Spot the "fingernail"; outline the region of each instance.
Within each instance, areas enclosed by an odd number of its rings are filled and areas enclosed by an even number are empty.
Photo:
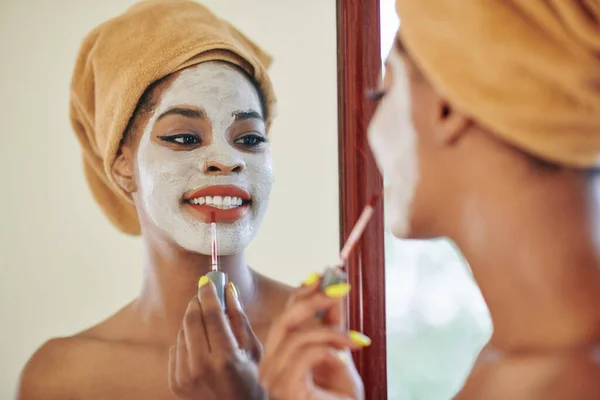
[[[314,272],[313,272],[304,280],[304,284],[307,286],[310,286],[316,283],[318,280],[320,276],[318,273]]]
[[[237,288],[234,283],[230,281],[228,284],[232,293],[236,299],[239,299],[239,293],[237,289]]]
[[[203,276],[199,279],[198,283],[198,287],[201,287],[205,285],[210,281],[208,277],[207,276]]]
[[[335,298],[340,298],[345,296],[349,293],[351,289],[351,285],[347,283],[339,283],[326,287],[324,291],[324,292],[328,297]]]
[[[357,344],[363,347],[367,347],[371,345],[371,339],[367,336],[362,333],[357,331],[353,330],[349,331],[349,336],[352,341]]]

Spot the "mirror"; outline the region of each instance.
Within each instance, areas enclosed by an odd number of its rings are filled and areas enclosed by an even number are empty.
[[[81,150],[69,122],[69,86],[77,52],[85,35],[98,24],[121,13],[133,4],[132,0],[95,0],[77,1],[7,0],[0,4],[0,41],[3,52],[0,112],[6,139],[0,159],[3,180],[1,261],[0,324],[3,328],[0,399],[13,398],[18,374],[35,349],[51,337],[67,336],[79,332],[111,315],[137,295],[142,279],[142,245],[139,239],[121,234],[111,226],[93,200],[83,175]],[[278,113],[270,134],[275,180],[267,213],[259,232],[245,253],[248,264],[269,277],[296,286],[310,273],[336,261],[339,252],[337,108],[336,3],[315,0],[299,2],[275,0],[203,0],[203,4],[238,28],[274,57],[270,72],[278,102]]]

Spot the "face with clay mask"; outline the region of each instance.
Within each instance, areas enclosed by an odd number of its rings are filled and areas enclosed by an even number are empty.
[[[391,81],[377,109],[369,127],[369,143],[386,184],[385,190],[386,202],[386,219],[394,235],[398,237],[405,237],[409,235],[411,230],[411,211],[419,178],[419,168],[416,131],[413,125],[411,106],[410,84],[405,62],[397,51],[392,51],[387,61],[386,78],[387,83]]]
[[[141,206],[155,225],[180,246],[190,251],[209,255],[211,251],[210,219],[213,212],[216,217],[220,255],[236,254],[246,247],[255,235],[266,210],[274,177],[260,97],[256,89],[245,75],[233,67],[220,62],[205,62],[182,71],[165,90],[142,134],[137,152],[138,180],[137,197]]]

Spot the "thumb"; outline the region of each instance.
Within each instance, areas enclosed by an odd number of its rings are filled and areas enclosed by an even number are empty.
[[[227,286],[226,290],[227,316],[230,322],[231,327],[239,347],[251,358],[251,360],[257,363],[262,359],[263,349],[261,344],[253,330],[246,315],[243,310],[240,300],[239,293],[234,283],[230,282]]]

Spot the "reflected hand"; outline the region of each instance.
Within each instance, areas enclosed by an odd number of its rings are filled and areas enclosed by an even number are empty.
[[[364,389],[349,352],[368,345],[369,339],[357,332],[344,332],[339,328],[341,321],[342,298],[348,290],[343,291],[343,285],[334,285],[333,290],[326,290],[329,296],[319,291],[319,281],[311,285],[301,287],[290,299],[285,311],[271,327],[265,345],[265,356],[259,367],[260,380],[272,400],[352,400],[364,398]],[[314,316],[319,312],[324,312],[324,318],[320,321]]]
[[[224,314],[213,283],[202,277],[200,284],[198,298],[194,297],[189,303],[183,322],[183,329],[179,333],[176,346],[171,347],[169,357],[169,388],[179,398],[185,400],[209,399],[220,400],[232,399],[239,400],[264,400],[268,397],[258,382],[257,365],[262,355],[262,347],[251,328],[247,318],[242,309],[235,290],[230,283],[226,291],[227,314]]]

